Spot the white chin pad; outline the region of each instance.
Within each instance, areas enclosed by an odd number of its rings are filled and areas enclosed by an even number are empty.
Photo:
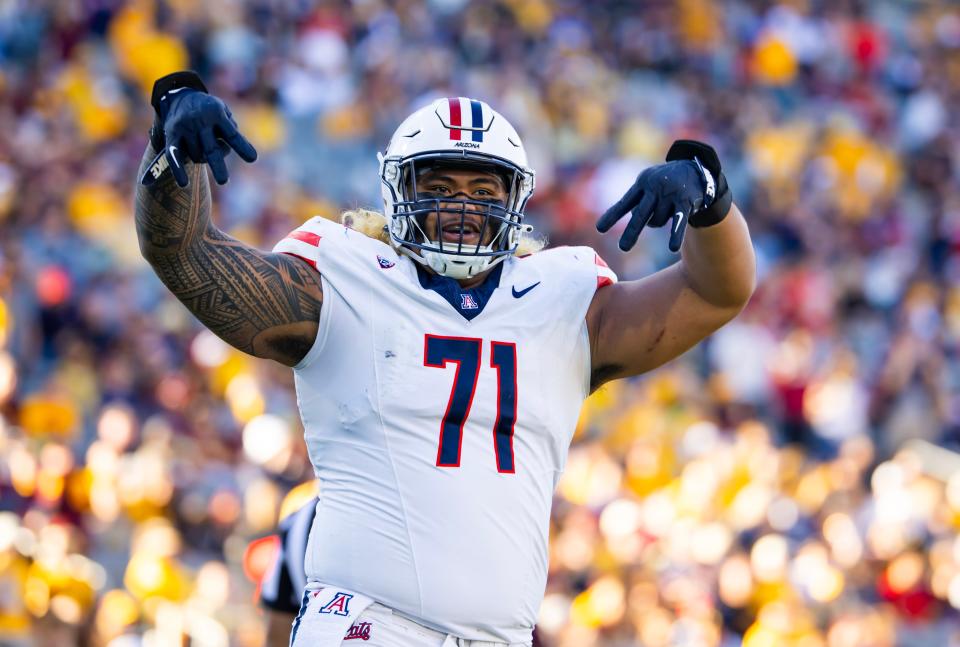
[[[459,280],[470,278],[481,273],[490,266],[495,257],[487,256],[472,257],[431,251],[421,251],[422,257],[428,266],[438,274]],[[489,251],[488,247],[481,247],[480,251]]]

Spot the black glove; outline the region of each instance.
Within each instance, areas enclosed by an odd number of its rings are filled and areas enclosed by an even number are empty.
[[[631,218],[619,241],[620,250],[627,251],[634,246],[644,226],[661,227],[672,221],[669,249],[674,252],[679,251],[687,224],[696,227],[704,227],[718,223],[727,215],[732,201],[732,196],[720,166],[719,160],[713,148],[705,144],[690,140],[677,140],[671,147],[665,164],[656,165],[643,170],[634,184],[620,200],[606,211],[597,222],[597,230],[606,232],[630,210]]]
[[[140,180],[143,185],[150,185],[169,167],[179,187],[187,187],[188,179],[183,163],[188,158],[195,163],[208,163],[218,184],[227,183],[229,175],[223,158],[232,147],[244,161],[252,162],[257,159],[257,151],[238,131],[229,109],[220,99],[209,94],[199,76],[190,70],[171,74],[156,80],[150,101],[155,110],[155,120],[150,132],[151,143],[158,154]]]

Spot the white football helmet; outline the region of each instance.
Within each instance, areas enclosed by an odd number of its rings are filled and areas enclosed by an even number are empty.
[[[511,255],[518,245],[521,231],[530,231],[531,227],[522,224],[524,208],[534,190],[534,171],[529,168],[525,151],[517,133],[508,121],[484,102],[462,97],[441,99],[409,116],[395,132],[385,153],[379,154],[381,186],[391,243],[397,250],[442,275],[457,279],[475,276]],[[491,171],[503,176],[508,192],[506,203],[417,195],[417,173],[439,165]],[[440,222],[442,213],[460,216],[461,224],[458,241],[443,241]],[[463,222],[467,213],[483,217],[478,243],[464,243]],[[425,221],[428,214],[436,214],[436,231],[425,232]],[[494,234],[486,245],[482,244],[486,232]]]

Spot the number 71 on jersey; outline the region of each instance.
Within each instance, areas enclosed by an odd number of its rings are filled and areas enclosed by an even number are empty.
[[[436,465],[442,467],[459,467],[460,463],[463,429],[470,411],[479,375],[482,354],[483,340],[479,338],[451,337],[426,334],[424,344],[424,366],[444,369],[450,362],[457,365],[447,407],[442,419]],[[497,413],[492,429],[493,442],[498,473],[515,473],[513,439],[517,408],[517,365],[516,344],[511,342],[490,341],[490,367],[497,371]]]

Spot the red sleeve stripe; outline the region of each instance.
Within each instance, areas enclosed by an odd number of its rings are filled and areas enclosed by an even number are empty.
[[[288,235],[288,238],[304,242],[314,246],[318,246],[322,236],[307,231],[299,230],[295,230]]]
[[[615,282],[610,278],[602,275],[597,277],[597,289],[599,289],[611,285]]]
[[[282,252],[282,253],[301,259],[307,263],[315,269],[318,269],[315,261],[293,252]]]

